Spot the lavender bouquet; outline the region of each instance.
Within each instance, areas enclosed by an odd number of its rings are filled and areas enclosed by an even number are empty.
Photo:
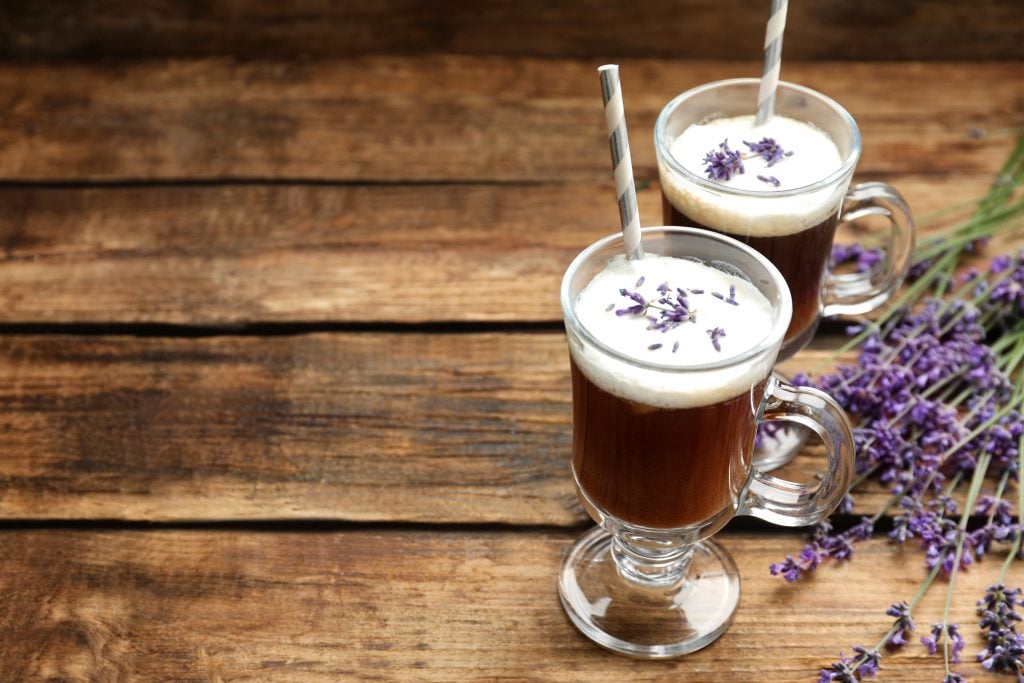
[[[915,594],[887,609],[893,624],[873,647],[854,646],[849,655],[821,670],[818,683],[856,681],[877,675],[884,651],[918,639],[931,654],[943,653],[946,683],[966,680],[954,670],[966,645],[962,627],[948,620],[958,573],[997,549],[1005,555],[998,579],[977,602],[978,628],[985,647],[974,656],[986,670],[1009,674],[1024,683],[1024,628],[1018,630],[1024,598],[1020,587],[1006,585],[1012,565],[1024,562],[1022,547],[1024,492],[1020,479],[1024,466],[1024,252],[996,257],[985,270],[960,271],[963,255],[978,251],[993,234],[1019,229],[1024,218],[1024,140],[1022,136],[989,192],[977,203],[968,219],[950,227],[918,246],[906,289],[878,319],[851,330],[852,340],[839,352],[860,349],[856,363],[841,365],[828,374],[797,376],[796,382],[819,387],[834,396],[852,417],[857,448],[857,477],[845,502],[832,521],[819,525],[802,551],[770,567],[771,572],[792,583],[828,561],[849,561],[857,544],[875,535],[875,527],[887,514],[893,518],[888,537],[895,544],[915,543],[922,548],[925,576]],[[872,516],[839,530],[841,519],[852,511],[858,484],[871,480],[881,483],[892,495]],[[946,599],[942,620],[915,634],[914,610],[940,574],[946,578]],[[878,250],[838,246],[833,259],[867,270],[881,258]]]

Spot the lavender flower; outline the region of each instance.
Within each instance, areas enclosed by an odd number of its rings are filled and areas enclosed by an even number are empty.
[[[760,142],[754,143],[744,141],[744,143],[754,154],[762,157],[767,163],[767,167],[773,166],[784,158],[793,155],[792,151],[786,152],[773,138],[763,137]]]
[[[1024,678],[1024,635],[1016,632],[1016,625],[1023,619],[1016,608],[1024,605],[1021,588],[1009,589],[1002,583],[988,587],[984,598],[978,602],[977,614],[981,617],[980,624],[982,632],[985,637],[986,647],[975,656],[985,670],[998,672],[1017,673],[1019,680]]]
[[[727,138],[718,147],[717,151],[713,149],[706,154],[703,162],[706,166],[705,171],[709,179],[729,181],[733,175],[742,174],[745,170],[740,153],[729,148]]]
[[[900,647],[904,645],[908,642],[907,637],[915,630],[915,626],[910,611],[908,604],[904,602],[892,604],[886,614],[895,618],[892,635],[888,638],[887,644],[893,647]]]
[[[930,654],[934,655],[937,651],[938,642],[942,637],[944,632],[952,647],[950,658],[953,663],[960,663],[959,653],[965,648],[965,642],[963,638],[959,633],[957,624],[948,624],[944,627],[942,623],[933,623],[930,630],[931,635],[922,637],[921,642],[927,649]]]
[[[781,185],[781,181],[777,177],[773,176],[769,176],[757,175],[757,179],[763,182],[773,185],[774,187],[778,187]]]
[[[902,646],[912,638],[914,606],[943,572],[950,575],[986,557],[995,546],[1012,546],[1001,573],[1024,556],[1022,514],[1014,502],[1024,469],[1024,395],[1024,252],[995,258],[987,270],[954,275],[959,254],[977,251],[994,232],[1010,226],[1009,218],[1024,213],[1018,190],[1024,186],[1024,135],[991,190],[980,202],[972,217],[942,238],[919,245],[910,278],[928,277],[906,292],[904,308],[890,308],[879,318],[851,329],[860,348],[858,359],[818,378],[796,377],[793,383],[815,386],[835,396],[853,421],[858,482],[872,478],[893,494],[873,520],[893,510],[891,542],[920,544],[929,573],[910,603],[894,603],[886,613],[895,620],[877,648]],[[986,670],[1013,674],[1024,683],[1024,636],[1017,631],[1021,618],[1021,590],[992,585],[977,606],[985,647],[976,657]],[[872,535],[871,519],[842,531],[825,522],[817,527],[800,553],[770,566],[771,573],[792,582],[828,561],[849,559],[858,541]],[[843,658],[820,672],[820,681],[854,681],[876,673],[878,661],[861,647],[859,657]],[[920,640],[932,655],[944,646],[953,662],[959,662],[966,644],[957,624],[933,624]],[[874,271],[882,260],[881,252],[854,245],[834,249],[833,262],[852,264],[860,272]],[[943,683],[958,683],[966,680],[947,666]],[[768,163],[778,163],[786,154],[764,149]],[[954,493],[970,484],[966,502]],[[761,153],[763,148],[747,142],[749,150]],[[953,582],[948,583],[947,605],[952,596]],[[937,298],[923,298],[931,288]]]
[[[850,245],[835,244],[832,249],[830,265],[831,270],[843,264],[854,264],[857,272],[861,273],[869,272],[881,262],[884,257],[883,249],[876,248],[865,248],[855,243]]]
[[[876,650],[869,650],[860,646],[854,646],[855,657],[846,657],[840,652],[840,660],[831,664],[828,668],[820,670],[818,683],[828,683],[832,682],[847,683],[856,683],[866,677],[875,677],[880,669],[880,653]]]
[[[620,291],[620,295],[628,298],[635,302],[635,305],[616,310],[616,315],[620,316],[627,315],[642,315],[647,311],[648,303],[644,297],[637,292],[631,292],[623,287]]]
[[[726,336],[726,333],[724,329],[720,327],[716,327],[712,329],[706,330],[707,334],[710,336],[711,342],[716,351],[721,351],[720,339]]]

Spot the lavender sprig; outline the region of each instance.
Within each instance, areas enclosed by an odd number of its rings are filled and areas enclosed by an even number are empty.
[[[1021,588],[1010,589],[1001,583],[989,587],[983,599],[978,602],[977,614],[980,618],[980,625],[986,644],[985,648],[977,654],[976,658],[985,670],[1003,673],[1015,673],[1020,677],[1024,677],[1024,634],[1017,632],[1016,627],[1023,618],[1016,608],[1024,605],[1021,598],[1022,592]]]
[[[709,179],[729,181],[733,175],[744,173],[745,169],[742,160],[742,155],[728,146],[728,140],[724,139],[719,145],[717,150],[713,149],[706,154],[702,162],[706,165],[705,171]]]
[[[852,416],[858,458],[856,483],[875,478],[894,494],[869,521],[877,521],[891,509],[897,510],[889,537],[894,543],[919,542],[928,574],[911,603],[896,603],[887,613],[895,622],[876,648],[900,646],[909,641],[913,627],[912,609],[940,573],[948,577],[943,616],[921,640],[931,652],[943,651],[946,683],[965,680],[950,667],[958,662],[966,645],[964,631],[949,620],[958,573],[1001,547],[1006,548],[1000,582],[1011,565],[1024,559],[1024,488],[1020,484],[1024,458],[1024,252],[995,258],[986,273],[972,271],[959,278],[953,275],[960,254],[978,250],[990,235],[1014,226],[1024,214],[1024,199],[1017,192],[1024,182],[1024,136],[971,220],[950,230],[939,240],[924,242],[915,253],[920,278],[912,282],[879,319],[862,325],[846,348],[862,347],[856,364],[841,365],[832,373],[813,379],[806,375],[799,380],[830,391]],[[1017,632],[1019,595],[1001,585],[991,588],[978,612],[986,646],[976,657],[987,670],[1016,674],[1024,682],[1024,638]],[[872,536],[864,521],[855,528],[836,533],[828,523],[820,526],[800,554],[771,566],[772,573],[793,581],[829,560],[842,561],[852,556],[855,544]],[[821,680],[856,680],[861,663],[876,661],[862,657],[844,658],[821,671]],[[874,269],[882,254],[857,246],[835,253],[836,260],[854,263],[860,272]],[[969,481],[966,499],[959,505],[952,494]],[[1016,503],[1004,497],[1016,481]]]
[[[717,148],[707,152],[702,162],[705,166],[705,171],[709,179],[726,181],[731,180],[732,176],[745,173],[744,160],[759,157],[766,162],[766,169],[774,166],[785,158],[793,155],[793,151],[786,151],[773,138],[765,137],[758,142],[742,141],[751,151],[744,153],[731,149],[726,138]],[[781,181],[774,176],[757,175],[757,179],[777,187],[781,186]]]
[[[792,156],[792,151],[786,151],[776,142],[774,138],[764,137],[759,142],[753,143],[746,141],[743,142],[751,151],[754,154],[764,159],[767,163],[767,167],[771,167],[782,160],[786,157]]]
[[[618,293],[631,304],[614,310],[616,316],[645,317],[648,321],[647,329],[653,331],[668,332],[684,324],[697,322],[697,310],[691,307],[688,292],[694,294],[703,294],[705,290],[697,288],[685,289],[681,287],[672,288],[666,281],[655,287],[659,297],[650,300],[638,291],[621,288]],[[719,326],[707,331],[715,351],[721,351],[721,338],[726,336],[725,330]],[[735,285],[730,285],[728,297],[713,291],[714,296],[731,305],[738,306]],[[661,343],[652,343],[647,346],[647,351],[657,351],[665,346]],[[679,349],[679,341],[672,343],[671,352],[676,353]],[[642,286],[646,279],[642,276],[637,280],[636,287]],[[605,310],[609,312],[614,308],[614,303]]]

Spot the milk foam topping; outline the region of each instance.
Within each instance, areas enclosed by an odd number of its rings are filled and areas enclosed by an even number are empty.
[[[761,126],[754,126],[754,115],[714,119],[688,127],[672,142],[670,152],[675,161],[697,176],[707,178],[705,156],[727,140],[730,149],[743,154],[744,172],[714,182],[723,185],[720,191],[710,190],[682,177],[663,162],[659,165],[662,188],[669,201],[680,211],[697,222],[713,229],[745,236],[777,236],[795,233],[822,222],[837,212],[847,188],[848,178],[839,183],[789,196],[774,197],[733,195],[725,192],[730,189],[776,192],[809,186],[829,176],[842,166],[843,159],[836,145],[827,133],[808,123],[777,115]],[[789,154],[772,165],[752,151],[744,142],[756,143],[765,138],[771,138]],[[762,179],[757,176],[778,181],[778,185]]]
[[[773,331],[773,306],[755,286],[741,276],[696,261],[648,254],[641,260],[629,260],[622,256],[613,257],[602,272],[596,275],[577,297],[575,312],[580,323],[595,338],[622,355],[643,362],[687,368],[725,361],[757,346]],[[621,398],[661,408],[697,407],[722,401],[746,392],[769,374],[776,354],[763,354],[728,367],[698,370],[686,374],[635,366],[584,343],[570,343],[570,351],[579,369],[600,388]],[[685,292],[685,309],[689,313],[680,321],[664,324],[667,318],[661,311],[667,308],[679,317],[680,288]],[[638,312],[616,313],[640,305],[632,294],[638,294],[648,305]],[[658,303],[667,296],[671,303]]]

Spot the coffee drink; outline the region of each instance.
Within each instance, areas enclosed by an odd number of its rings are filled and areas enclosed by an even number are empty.
[[[701,227],[731,236],[761,252],[779,269],[792,291],[793,317],[784,342],[787,346],[797,340],[804,341],[813,334],[822,308],[822,290],[828,271],[828,261],[847,183],[813,187],[817,182],[834,174],[844,163],[837,146],[825,132],[808,123],[778,115],[762,126],[755,126],[753,115],[710,119],[686,127],[671,144],[670,153],[675,162],[695,174],[721,185],[723,192],[716,192],[713,186],[693,182],[662,165],[663,212],[665,224]]]
[[[592,503],[629,524],[656,529],[685,528],[731,511],[750,473],[757,414],[774,356],[743,363],[743,359],[772,333],[773,308],[761,291],[736,269],[725,264],[649,255],[635,262],[618,255],[580,291],[575,310],[580,323],[592,338],[621,357],[615,362],[601,349],[571,348],[574,429],[573,466],[578,485]],[[684,372],[697,368],[713,368],[702,374]]]

